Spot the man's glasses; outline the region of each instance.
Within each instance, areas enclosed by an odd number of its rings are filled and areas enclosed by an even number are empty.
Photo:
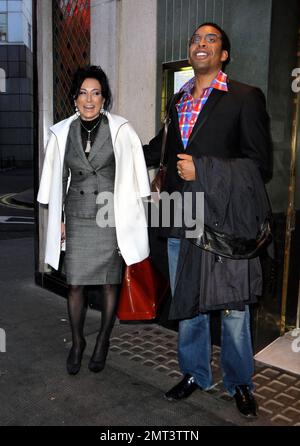
[[[207,43],[211,44],[216,43],[218,39],[222,39],[222,36],[218,36],[218,35],[213,33],[209,33],[204,35],[195,34],[192,36],[189,42],[189,45],[195,44],[199,44],[201,41],[203,37]]]

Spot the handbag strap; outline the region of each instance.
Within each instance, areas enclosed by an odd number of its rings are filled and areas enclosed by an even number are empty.
[[[160,160],[159,169],[162,169],[164,166],[164,161],[166,144],[168,129],[169,125],[171,121],[168,114],[167,115],[164,121],[164,128],[162,140],[161,155]]]
[[[168,130],[169,124],[171,123],[170,112],[172,106],[179,97],[181,97],[182,93],[181,92],[174,95],[171,102],[164,120],[164,128],[162,140],[161,155],[160,160],[159,169],[162,169],[164,166],[164,161],[166,145]]]

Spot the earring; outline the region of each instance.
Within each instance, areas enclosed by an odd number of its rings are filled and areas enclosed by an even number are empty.
[[[100,111],[100,114],[105,114],[106,112],[104,108],[105,101],[103,101]]]
[[[80,113],[78,108],[76,102],[74,102],[75,108],[75,113],[78,115],[76,116],[80,116]]]

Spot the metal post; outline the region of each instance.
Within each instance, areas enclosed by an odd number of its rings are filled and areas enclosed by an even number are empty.
[[[298,131],[299,123],[300,93],[295,93],[294,97],[293,106],[292,132],[291,137],[291,151],[290,172],[290,176],[288,194],[288,203],[286,225],[284,260],[283,282],[282,295],[282,302],[280,324],[280,336],[284,335],[286,324],[286,317],[287,295],[288,287],[289,267],[290,257],[291,239],[292,233],[295,229],[295,196],[296,174],[297,135]],[[297,66],[300,67],[300,52],[297,52]],[[300,30],[299,28],[298,45],[298,50],[300,47]],[[299,296],[297,315],[299,312],[300,298]]]

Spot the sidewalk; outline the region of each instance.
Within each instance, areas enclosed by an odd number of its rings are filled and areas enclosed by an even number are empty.
[[[180,380],[176,351],[177,333],[156,324],[116,323],[112,334],[110,351],[105,369],[99,374],[93,374],[86,368],[93,349],[101,315],[94,310],[88,309],[85,332],[87,344],[80,373],[71,377],[65,371],[65,361],[71,344],[66,304],[64,299],[34,284],[33,239],[1,240],[0,291],[0,327],[6,331],[6,353],[0,353],[0,388],[1,394],[0,425],[17,426],[59,426],[63,425],[126,426],[287,426],[300,425],[300,376],[256,362],[256,373],[254,379],[256,386],[255,394],[260,406],[260,417],[254,421],[244,420],[236,410],[234,401],[224,391],[220,374],[218,347],[214,347],[212,367],[216,386],[208,392],[197,391],[183,402],[169,403],[163,399],[163,393]],[[29,207],[33,206],[33,188],[17,193],[13,198],[14,202]]]
[[[260,404],[260,417],[254,421],[244,420],[236,410],[234,401],[225,394],[219,377],[218,348],[214,351],[213,369],[217,386],[209,392],[197,391],[185,401],[173,403],[164,400],[162,394],[178,381],[179,374],[176,356],[176,333],[155,324],[115,324],[106,368],[99,374],[93,374],[86,368],[92,352],[101,314],[93,310],[88,310],[85,330],[87,345],[80,373],[71,377],[65,371],[65,362],[70,346],[70,336],[65,299],[36,286],[33,281],[33,241],[29,239],[1,240],[0,301],[0,327],[6,331],[6,353],[0,353],[0,387],[1,391],[0,425],[13,426],[175,426],[237,426],[300,425],[300,376],[294,376],[275,369],[257,365],[255,380],[257,386],[256,395]]]

